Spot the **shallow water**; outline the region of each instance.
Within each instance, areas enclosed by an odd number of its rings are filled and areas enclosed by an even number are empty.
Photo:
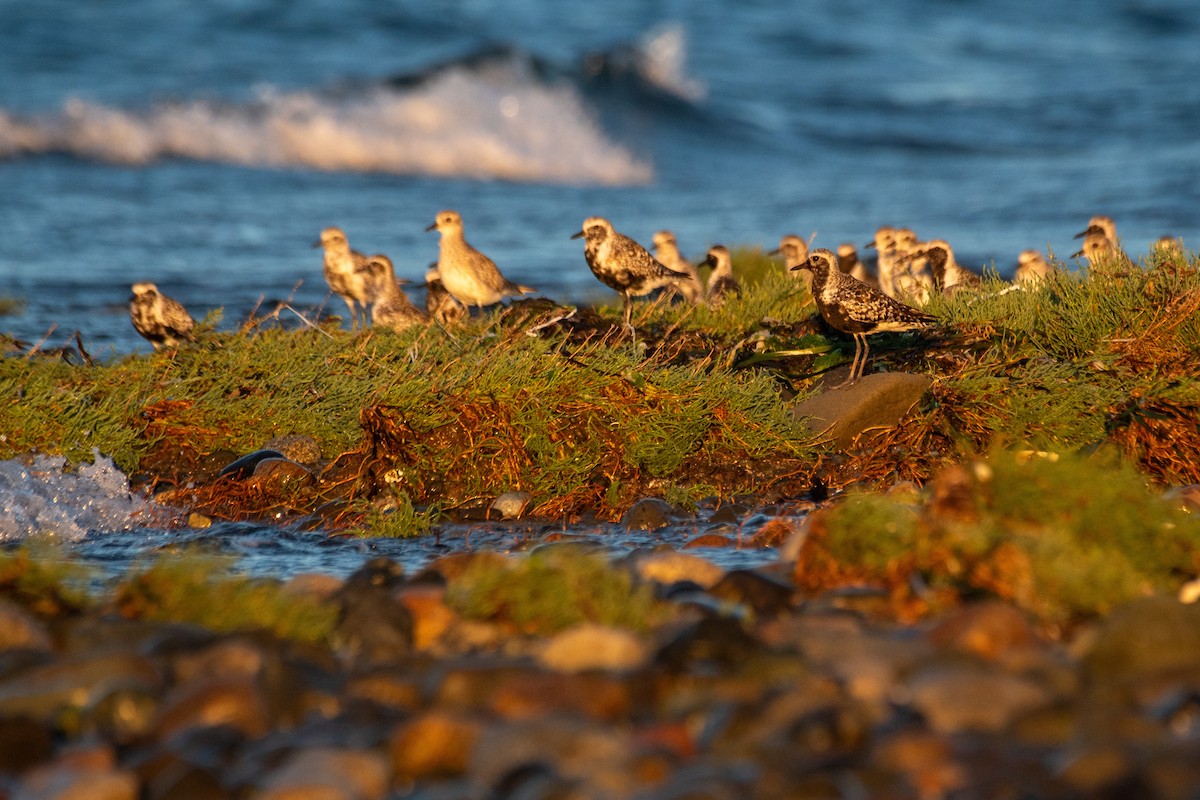
[[[457,523],[441,525],[434,534],[408,539],[356,537],[306,529],[302,526],[243,522],[217,522],[206,528],[187,528],[185,511],[162,506],[130,490],[126,476],[104,455],[74,469],[64,469],[65,458],[42,456],[0,462],[0,546],[34,542],[53,558],[85,563],[99,585],[163,554],[195,551],[227,560],[232,572],[286,578],[306,572],[346,577],[370,558],[382,556],[394,559],[412,573],[447,553],[475,551],[520,552],[550,541],[573,541],[618,558],[640,549],[664,546],[683,548],[700,533],[726,536],[729,545],[688,548],[726,569],[759,565],[775,559],[775,548],[751,546],[753,533],[771,518],[760,513],[746,514],[738,524],[711,521],[711,508],[652,532],[631,530],[614,523],[595,523],[567,526],[544,523],[504,522]]]

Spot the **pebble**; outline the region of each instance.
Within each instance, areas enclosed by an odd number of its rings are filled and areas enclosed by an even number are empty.
[[[548,669],[562,672],[577,673],[592,670],[617,671],[632,671],[648,662],[649,648],[636,636],[627,630],[592,624],[582,624],[558,633],[546,641],[537,654],[537,661]]]

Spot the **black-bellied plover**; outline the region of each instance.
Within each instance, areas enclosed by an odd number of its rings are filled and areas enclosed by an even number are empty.
[[[939,288],[944,294],[953,294],[968,288],[978,288],[982,283],[982,276],[958,264],[951,247],[945,240],[936,239],[922,243],[918,243],[910,253],[908,258],[923,258],[931,268],[934,287]]]
[[[706,301],[711,308],[718,308],[722,306],[727,295],[732,294],[740,297],[742,292],[740,284],[733,275],[732,261],[728,249],[722,245],[715,245],[708,250],[705,262],[713,270],[708,277],[706,289]]]
[[[352,330],[358,328],[360,323],[365,326],[368,321],[368,306],[376,290],[370,283],[371,277],[366,271],[359,269],[366,264],[367,257],[358,251],[351,249],[344,231],[337,227],[328,227],[321,231],[320,238],[312,246],[324,249],[323,272],[330,289],[345,301],[350,315]]]
[[[1097,215],[1089,220],[1088,227],[1073,237],[1083,239],[1082,248],[1071,256],[1071,258],[1085,257],[1092,268],[1105,261],[1123,261],[1127,260],[1119,245],[1114,221],[1109,216]]]
[[[853,243],[845,242],[837,247],[838,268],[841,272],[869,285],[874,285],[874,280],[863,263],[859,258],[857,249]]]
[[[632,328],[632,297],[644,295],[656,289],[687,277],[686,273],[678,272],[661,264],[644,248],[632,239],[615,231],[609,220],[599,217],[589,217],[583,222],[582,229],[569,238],[585,238],[585,260],[596,278],[621,294],[623,301],[623,323],[626,328]]]
[[[435,320],[444,326],[456,324],[467,314],[467,309],[448,292],[441,280],[435,263],[426,273],[425,280],[426,293],[425,298],[425,310]]]
[[[705,289],[699,278],[697,268],[680,254],[675,236],[670,230],[661,230],[653,234],[654,257],[663,265],[670,269],[686,274],[687,278],[676,279],[671,282],[671,288],[687,302],[693,304],[700,302],[704,297]]]
[[[837,267],[837,255],[824,247],[811,251],[806,262],[792,269],[810,271],[812,275],[812,294],[820,314],[831,327],[854,338],[856,349],[848,380],[836,388],[854,383],[862,376],[869,350],[866,336],[881,332],[897,332],[926,327],[934,322],[934,318],[917,309],[889,297],[881,292],[841,272]]]
[[[411,327],[428,323],[428,318],[424,312],[412,304],[401,288],[395,276],[394,266],[390,258],[381,253],[368,257],[367,261],[360,269],[368,274],[373,291],[371,310],[371,325],[378,327],[387,327],[399,332]]]
[[[896,284],[895,279],[897,251],[896,246],[896,229],[891,226],[881,226],[876,229],[873,239],[864,245],[864,249],[873,249],[877,251],[876,273],[879,290],[889,297],[896,297]]]
[[[179,302],[161,293],[153,282],[139,282],[132,285],[132,295],[130,299],[130,315],[133,326],[138,333],[149,341],[157,351],[161,346],[176,347],[181,339],[193,341],[192,333],[195,323],[193,319]]]
[[[808,245],[806,241],[797,235],[787,234],[781,237],[779,247],[768,252],[768,256],[781,255],[784,259],[786,270],[790,271],[807,260],[808,250]]]
[[[901,227],[894,230],[894,250],[892,283],[894,290],[893,298],[926,303],[936,283],[930,271],[930,263],[915,232],[911,228]]]
[[[1034,284],[1049,277],[1053,273],[1054,268],[1038,249],[1025,249],[1018,254],[1018,265],[1014,275],[1014,283],[1018,285],[1025,284]]]
[[[480,308],[497,303],[503,298],[538,291],[532,287],[516,284],[505,278],[492,260],[471,246],[464,238],[462,217],[456,211],[444,210],[437,214],[434,223],[427,227],[427,231],[436,230],[440,233],[438,267],[441,282],[447,291],[457,300],[467,306],[476,306]]]

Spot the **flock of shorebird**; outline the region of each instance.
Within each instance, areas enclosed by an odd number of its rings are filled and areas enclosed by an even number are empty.
[[[811,293],[820,314],[832,328],[853,337],[856,349],[848,383],[861,378],[868,350],[866,336],[879,332],[908,330],[929,326],[935,319],[907,302],[925,303],[933,292],[951,293],[980,285],[981,275],[958,264],[949,243],[940,239],[921,241],[910,228],[880,227],[866,246],[877,250],[876,273],[871,276],[852,244],[842,244],[837,250],[811,249],[805,239],[787,234],[769,255],[781,255],[789,272],[809,272]],[[506,279],[493,261],[467,242],[460,213],[445,209],[426,230],[440,233],[438,260],[425,275],[425,309],[415,307],[401,288],[409,282],[396,277],[392,260],[381,254],[367,256],[351,248],[345,233],[337,226],[324,229],[314,247],[323,248],[324,276],[331,290],[346,302],[352,330],[369,325],[401,330],[433,321],[450,326],[466,315],[470,306],[480,308],[537,290]],[[632,331],[632,299],[663,288],[687,303],[719,307],[728,295],[741,295],[728,249],[720,244],[710,248],[703,264],[712,268],[706,284],[701,281],[697,268],[681,255],[673,233],[663,230],[653,235],[653,253],[619,232],[603,217],[589,217],[572,237],[584,239],[584,259],[597,279],[623,297],[623,325]],[[194,322],[182,305],[158,291],[154,283],[134,283],[129,312],[135,329],[158,349],[191,339]],[[1096,215],[1076,238],[1083,238],[1082,249],[1071,257],[1083,257],[1092,266],[1118,257],[1123,260],[1112,219]],[[1045,279],[1054,269],[1038,250],[1024,250],[1019,256],[1014,287]],[[1164,238],[1158,246],[1177,246],[1177,241]]]

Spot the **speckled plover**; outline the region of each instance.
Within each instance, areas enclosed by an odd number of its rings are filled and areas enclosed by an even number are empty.
[[[360,268],[366,264],[366,256],[350,247],[345,232],[337,227],[328,227],[321,231],[320,237],[312,246],[324,248],[323,272],[330,289],[344,299],[349,311],[352,329],[359,328],[361,311],[361,324],[365,326],[368,321],[368,306],[376,290],[370,283],[371,277]]]
[[[854,337],[856,349],[847,381],[835,388],[855,383],[862,375],[869,350],[866,337],[874,333],[905,331],[925,327],[933,323],[935,319],[921,311],[898,301],[837,270],[837,256],[829,249],[819,248],[811,252],[805,263],[792,269],[810,271],[812,275],[812,294],[820,314],[831,327]]]
[[[443,210],[437,214],[434,223],[427,227],[427,231],[436,230],[440,233],[438,267],[440,279],[446,290],[457,300],[467,306],[476,306],[480,308],[497,303],[503,298],[538,291],[532,287],[516,284],[505,278],[492,260],[474,248],[465,240],[461,215],[454,210]]]
[[[1053,273],[1054,269],[1041,252],[1035,249],[1025,249],[1018,254],[1018,265],[1014,275],[1014,283],[1019,284],[1033,284],[1047,278]]]
[[[153,282],[139,282],[132,285],[132,294],[129,305],[131,321],[136,331],[150,342],[157,351],[161,346],[175,347],[181,339],[193,341],[192,333],[195,323],[193,319],[179,302],[161,293]]]
[[[1127,260],[1120,248],[1114,221],[1109,216],[1097,215],[1089,220],[1088,227],[1073,237],[1083,239],[1081,249],[1072,255],[1071,258],[1085,257],[1092,269],[1107,260]]]
[[[706,301],[711,308],[719,308],[724,302],[727,295],[732,294],[741,297],[741,286],[733,275],[732,262],[728,249],[722,245],[715,245],[708,250],[705,264],[711,267],[713,271],[709,274],[706,290]]]
[[[599,217],[590,217],[583,221],[582,229],[569,238],[585,238],[585,260],[596,278],[621,294],[624,306],[623,323],[626,328],[632,328],[632,297],[644,295],[673,281],[687,278],[686,274],[668,268],[660,263],[644,248],[632,239],[615,231],[609,220]]]
[[[795,234],[786,234],[781,237],[778,248],[767,252],[768,256],[780,255],[784,258],[785,268],[790,271],[803,264],[807,260],[808,252],[808,245],[804,239]]]
[[[396,331],[401,331],[414,326],[426,324],[429,320],[425,313],[413,305],[402,290],[395,276],[394,266],[389,256],[377,254],[369,257],[360,270],[367,273],[374,292],[371,309],[371,325],[379,327],[388,327]]]
[[[681,255],[674,233],[668,230],[660,230],[653,234],[654,257],[663,265],[670,269],[686,274],[686,278],[672,280],[670,287],[688,303],[695,304],[704,299],[704,287],[699,278],[697,268]]]
[[[837,247],[838,267],[841,272],[869,285],[875,284],[874,278],[870,274],[865,266],[859,258],[857,249],[853,243],[845,242]]]
[[[875,249],[877,253],[877,260],[876,273],[879,290],[889,297],[895,297],[896,293],[895,275],[896,267],[896,229],[890,226],[881,226],[876,229],[873,239],[864,245],[864,249]]]
[[[425,280],[426,293],[425,298],[425,310],[435,320],[443,325],[452,325],[457,323],[467,314],[467,309],[448,292],[442,282],[435,263],[426,273]]]
[[[913,257],[924,259],[929,265],[935,287],[947,294],[952,294],[967,288],[978,288],[982,283],[982,276],[958,264],[951,247],[945,240],[935,239],[917,244],[912,253]]]

